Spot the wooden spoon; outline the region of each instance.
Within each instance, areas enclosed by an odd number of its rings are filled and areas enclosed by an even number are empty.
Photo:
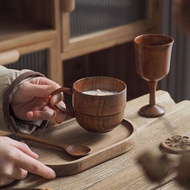
[[[73,156],[74,157],[81,157],[85,156],[89,154],[91,150],[89,147],[83,145],[73,144],[72,145],[60,144],[53,142],[48,141],[44,139],[42,139],[33,135],[29,134],[26,134],[18,132],[19,133],[16,133],[17,136],[23,140],[26,140],[39,143],[50,146],[58,148],[66,151],[68,154]]]

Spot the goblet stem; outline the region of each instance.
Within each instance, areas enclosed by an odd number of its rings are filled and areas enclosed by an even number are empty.
[[[150,95],[148,96],[150,96],[149,101],[150,106],[154,106],[156,103],[156,99],[155,94],[157,86],[157,81],[149,81],[149,91]]]
[[[149,104],[144,106],[139,110],[139,114],[142,116],[151,118],[155,117],[159,117],[163,115],[164,115],[165,111],[165,109],[161,106],[156,104],[156,93],[157,83],[159,82],[155,81],[149,81]]]

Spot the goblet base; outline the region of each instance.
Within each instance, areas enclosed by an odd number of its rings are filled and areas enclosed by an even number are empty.
[[[148,105],[143,106],[139,111],[139,113],[138,111],[139,115],[144,116],[142,117],[152,118],[159,117],[165,114],[165,110],[162,106],[155,104],[157,105],[152,106]]]

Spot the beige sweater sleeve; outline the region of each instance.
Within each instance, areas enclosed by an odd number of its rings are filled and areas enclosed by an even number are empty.
[[[18,86],[22,81],[32,77],[45,76],[40,73],[29,70],[22,70],[20,71],[12,69],[8,69],[0,64],[0,130],[18,132],[16,131],[20,131],[26,133],[31,133],[40,125],[47,125],[47,121],[36,122],[31,122],[23,121],[15,119],[14,114],[11,114],[10,104],[12,100],[12,95],[16,90]]]

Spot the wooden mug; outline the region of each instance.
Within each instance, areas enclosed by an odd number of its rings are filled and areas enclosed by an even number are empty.
[[[68,115],[74,116],[79,125],[89,132],[100,133],[105,133],[113,130],[116,126],[120,124],[123,119],[124,114],[124,110],[126,106],[127,88],[126,84],[122,81],[118,79],[110,77],[102,76],[94,76],[92,77],[88,77],[80,79],[74,83],[72,89],[66,88],[61,88],[52,93],[52,96],[58,93],[62,92],[72,94],[72,101],[73,111],[60,107],[59,104],[55,105],[56,108],[60,110],[64,113]]]

